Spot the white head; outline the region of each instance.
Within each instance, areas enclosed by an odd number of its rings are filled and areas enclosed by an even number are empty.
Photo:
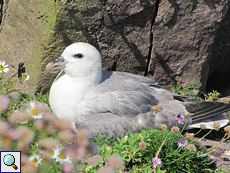
[[[56,59],[53,63],[51,67],[54,69],[59,68],[63,69],[64,72],[71,77],[82,77],[95,76],[97,81],[99,82],[101,78],[102,68],[101,58],[100,54],[96,48],[88,43],[78,42],[79,43],[74,43],[68,46],[63,52],[60,58]]]

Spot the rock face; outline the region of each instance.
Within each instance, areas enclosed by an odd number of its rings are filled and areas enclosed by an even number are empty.
[[[149,73],[154,76],[153,78],[161,84],[165,86],[169,85],[170,78],[173,78],[183,83],[183,86],[199,81],[203,83],[201,90],[206,90],[206,87],[213,89],[218,89],[219,85],[214,86],[215,84],[219,84],[223,80],[222,86],[224,84],[230,83],[230,78],[228,78],[230,61],[229,57],[230,39],[230,0],[216,1],[208,1],[204,0],[194,1],[185,1],[179,0],[175,1],[169,0],[162,0],[159,5],[156,19],[153,28],[153,43],[154,49]],[[174,75],[173,75],[178,69],[182,69]],[[208,81],[208,86],[206,85]]]
[[[3,0],[2,3],[1,14],[2,14],[0,30],[0,60],[2,60],[9,64],[10,70],[7,74],[3,74],[5,79],[16,74],[19,63],[23,62],[27,73],[30,75],[30,80],[31,88],[35,91],[37,82],[41,71],[41,59],[44,50],[43,45],[52,30],[55,23],[56,17],[56,6],[53,0],[40,1],[42,0],[21,0],[13,1]],[[18,83],[17,83],[14,89],[17,89],[28,93],[24,86]]]
[[[45,67],[48,62],[52,61],[60,56],[65,47],[72,43],[80,41],[89,42],[99,49],[101,53],[103,61],[103,70],[110,70],[124,71],[147,76],[155,80],[166,88],[170,89],[170,78],[178,81],[185,85],[200,81],[202,82],[202,92],[208,88],[213,89],[219,89],[218,85],[214,86],[214,84],[226,84],[230,83],[230,79],[228,76],[230,61],[229,57],[230,39],[230,0],[225,0],[211,1],[203,0],[195,1],[191,0],[187,1],[177,0],[124,0],[120,1],[114,0],[86,0],[82,1],[78,0],[71,1],[65,0],[56,3],[50,0],[45,1],[37,0],[18,0],[17,2],[7,1],[3,1],[3,8],[7,3],[8,7],[2,14],[4,20],[1,24],[1,31],[0,53],[1,59],[11,63],[15,66],[22,61],[24,62],[28,73],[31,75],[31,84],[35,90],[44,93],[48,91],[57,73],[45,73]]]

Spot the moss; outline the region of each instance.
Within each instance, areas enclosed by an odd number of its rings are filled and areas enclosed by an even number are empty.
[[[40,63],[43,59],[44,50],[45,48],[49,43],[50,37],[52,37],[53,31],[54,27],[55,28],[58,11],[58,3],[54,3],[53,1],[46,1],[43,3],[38,5],[41,15],[40,17],[41,21],[44,25],[41,29],[41,30],[43,33],[43,35],[41,39],[36,43],[36,49],[37,51],[35,55],[36,65],[40,64]]]
[[[56,20],[58,12],[57,13],[58,7],[58,3],[54,3],[56,2],[49,0],[47,1],[43,1],[43,3],[37,4],[37,10],[39,11],[40,15],[38,17],[41,23],[39,30],[41,32],[42,36],[41,38],[36,38],[36,41],[34,47],[35,52],[34,57],[34,62],[31,66],[30,68],[32,69],[36,69],[38,70],[34,79],[33,84],[36,85],[38,80],[40,76],[39,75],[41,71],[43,63],[42,64],[43,60],[44,48],[49,44],[49,40],[52,35],[54,29],[56,24]]]
[[[39,92],[46,93],[49,89],[56,74],[54,74],[46,73],[45,68],[46,64],[54,59],[58,58],[63,50],[65,49],[65,47],[73,43],[74,42],[83,41],[87,41],[85,36],[84,33],[84,29],[83,25],[82,20],[81,10],[86,10],[86,7],[87,1],[74,1],[66,4],[62,4],[58,2],[57,1],[56,7],[56,11],[58,11],[58,13],[54,13],[54,15],[49,15],[54,17],[49,19],[49,21],[54,21],[51,26],[46,32],[49,32],[49,34],[43,36],[43,41],[45,45],[45,49],[41,51],[42,55],[42,58],[41,58],[44,63],[42,65],[42,74],[40,75],[40,79],[42,79],[38,82],[38,86],[37,91]]]

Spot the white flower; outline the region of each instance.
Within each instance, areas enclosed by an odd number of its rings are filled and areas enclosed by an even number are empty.
[[[31,116],[32,114],[32,118],[36,119],[40,119],[44,117],[42,116],[46,113],[42,111],[43,112],[40,112],[36,111],[35,106],[36,108],[35,102],[30,102],[29,106],[26,108],[26,110]]]
[[[29,75],[26,73],[22,73],[22,80],[25,82],[30,79]]]
[[[42,158],[41,159],[40,155],[35,154],[33,155],[28,158],[29,162],[33,164],[37,167],[38,167],[38,164],[41,164]]]
[[[21,122],[17,121],[21,124],[27,124],[28,122],[28,120]]]
[[[39,151],[43,157],[44,158],[48,158],[55,159],[56,156],[54,154],[54,150],[51,151],[51,154],[49,150],[39,150]]]
[[[53,154],[51,157],[56,160],[56,161],[62,163],[60,164],[67,163],[72,163],[71,159],[70,161],[71,158],[67,155],[65,153],[65,148],[63,147],[56,147],[53,151],[55,152],[51,154]]]
[[[0,59],[0,73],[4,73],[3,72],[7,73],[9,70],[9,68],[5,68],[9,66],[10,65],[5,65],[5,61],[1,61]]]

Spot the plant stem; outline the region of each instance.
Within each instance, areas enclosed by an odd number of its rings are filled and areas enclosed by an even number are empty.
[[[197,141],[198,142],[204,138],[210,133],[212,133],[210,132],[214,129],[211,129],[210,131]]]
[[[23,81],[22,80],[22,84],[25,85],[26,88],[30,93],[33,97],[34,100],[36,101],[37,100],[35,95],[32,93],[34,93],[32,89],[28,86],[30,85],[28,85]]]
[[[165,142],[167,138],[166,136],[164,140],[162,143],[159,148],[155,157],[158,157],[159,153],[160,153],[161,149]]]
[[[185,128],[187,124],[187,118],[186,116],[186,121],[181,132],[180,133],[181,135],[182,133]]]
[[[155,113],[152,120],[149,130],[150,131],[152,127],[152,125],[154,121],[156,115],[156,111]]]
[[[194,135],[194,136],[198,134],[203,130],[201,129],[195,134]]]

